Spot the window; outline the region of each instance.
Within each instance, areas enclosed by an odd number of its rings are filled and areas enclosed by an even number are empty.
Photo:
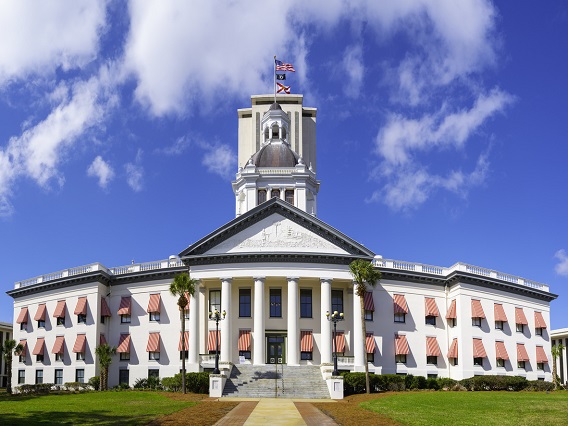
[[[76,369],[75,376],[75,381],[79,383],[84,383],[84,369]]]
[[[121,323],[131,323],[131,315],[127,314],[123,314],[122,316],[121,314]]]
[[[525,361],[518,361],[517,363],[517,367],[521,369],[525,369]]]
[[[313,358],[313,354],[312,352],[302,351],[301,354],[301,360],[312,360]]]
[[[35,384],[42,384],[43,382],[43,370],[36,370],[35,380]]]
[[[448,319],[448,325],[451,327],[456,327],[457,325],[457,319],[455,318],[452,318]]]
[[[431,325],[436,326],[436,317],[434,316],[426,316],[425,319],[425,324],[427,325]]]
[[[522,333],[524,332],[524,325],[522,324],[516,324],[516,331]]]
[[[312,289],[300,289],[300,318],[312,318]]]
[[[82,323],[86,323],[86,315],[84,314],[79,314],[77,317],[77,322],[78,324]]]
[[[63,383],[63,369],[56,369],[55,371],[55,375],[54,384],[58,385],[62,385]]]
[[[45,320],[38,320],[38,322],[37,327],[40,328],[45,328]]]
[[[65,326],[65,317],[63,316],[61,317],[57,317],[57,326]]]
[[[474,365],[479,366],[483,366],[483,358],[481,357],[474,357],[473,361]]]
[[[36,361],[39,362],[43,362],[44,360],[44,356],[43,354],[40,354],[36,355]]]
[[[120,361],[126,361],[130,360],[130,353],[128,352],[121,352],[120,355]]]
[[[366,310],[365,309],[364,316],[365,321],[373,321],[373,319],[374,311]]]
[[[241,356],[245,358],[246,359],[251,359],[251,351],[239,351],[239,356]]]
[[[182,360],[183,355],[181,354],[185,353],[185,358],[187,361],[188,357],[188,351],[180,351],[180,360]]]
[[[544,370],[544,363],[540,362],[538,363],[537,364],[537,370]]]
[[[502,330],[503,330],[503,321],[495,321],[495,329]]]
[[[105,316],[103,315],[101,315],[100,320],[101,324],[104,324],[105,322]]]
[[[20,323],[20,330],[23,331],[27,329],[27,322],[24,322]]]
[[[209,298],[210,312],[214,312],[215,310],[220,311],[221,311],[221,290],[210,290],[209,294]]]
[[[453,366],[457,366],[458,364],[458,358],[450,358],[450,364]]]
[[[278,189],[272,189],[271,192],[271,198],[280,198],[280,190]]]
[[[84,361],[85,359],[85,353],[83,352],[77,352],[76,355],[76,360],[80,361]]]
[[[473,317],[472,320],[472,326],[481,327],[481,318],[479,317]]]
[[[149,360],[159,360],[160,358],[160,352],[148,352],[149,356]]]
[[[427,364],[437,365],[437,356],[427,356]]]
[[[251,289],[239,289],[239,317],[251,317]]]
[[[257,204],[260,205],[260,204],[265,202],[266,201],[266,197],[267,193],[266,190],[262,189],[260,190],[258,190],[258,200]]]
[[[285,190],[285,201],[293,205],[294,205],[294,190]]]
[[[270,289],[270,317],[282,317],[281,294],[281,289]]]
[[[541,336],[543,335],[543,329],[541,328],[536,328],[535,330],[535,334]]]
[[[155,378],[159,378],[159,369],[149,369],[148,372],[148,378],[154,377]]]
[[[399,354],[395,356],[395,359],[396,363],[401,363],[406,364],[407,360],[407,355],[405,354]]]
[[[331,294],[332,300],[332,313],[336,311],[340,313],[344,312],[343,307],[343,291],[341,290],[332,290]]]
[[[160,313],[158,312],[152,312],[150,313],[149,314],[149,319],[150,321],[154,321],[156,322],[160,321]]]
[[[25,363],[26,359],[25,355],[19,355],[19,362],[21,363]]]
[[[18,370],[18,384],[24,384],[25,382],[25,370]]]
[[[374,363],[374,355],[376,354],[372,353],[367,353],[367,362],[370,363]]]
[[[437,374],[431,373],[433,374],[427,374],[427,378],[430,379],[436,379],[438,378],[438,374]]]
[[[119,372],[119,384],[124,384],[129,385],[129,370],[125,369],[120,369]]]
[[[498,367],[505,367],[505,360],[503,359],[498,358],[496,361],[497,368]]]
[[[405,314],[403,313],[395,313],[394,316],[394,322],[397,323],[405,323]]]
[[[55,361],[63,361],[63,354],[59,353],[56,353],[55,356]]]

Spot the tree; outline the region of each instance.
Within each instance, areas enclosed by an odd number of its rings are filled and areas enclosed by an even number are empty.
[[[11,380],[12,382],[12,363],[14,354],[18,355],[22,352],[24,348],[22,344],[16,344],[16,340],[9,339],[4,341],[4,344],[0,348],[0,353],[2,353],[5,361],[7,378],[6,390],[8,394],[12,394]]]
[[[361,343],[363,346],[366,387],[366,393],[369,394],[370,390],[369,376],[366,345],[366,327],[365,316],[364,299],[368,284],[373,288],[381,278],[381,272],[375,269],[371,262],[361,259],[356,259],[349,266],[353,279],[356,284],[355,294],[360,297],[360,310],[362,329],[362,334],[363,338]]]
[[[562,356],[562,351],[565,347],[565,346],[561,344],[556,344],[558,345],[553,345],[551,348],[551,353],[553,360],[553,372],[552,370],[553,381],[555,389],[558,387],[558,377],[557,373],[556,362],[557,358]]]
[[[112,347],[106,343],[96,347],[95,352],[98,358],[99,365],[101,369],[100,376],[100,381],[99,390],[103,391],[108,389],[108,372],[110,365],[112,362],[112,356],[116,354],[117,347]]]
[[[197,283],[197,280],[191,279],[188,272],[184,272],[175,276],[173,281],[170,285],[170,292],[173,296],[178,297],[178,304],[180,312],[180,316],[182,328],[181,332],[182,346],[182,392],[186,394],[186,377],[185,354],[185,309],[189,303],[187,295],[193,296],[195,292],[195,287]]]

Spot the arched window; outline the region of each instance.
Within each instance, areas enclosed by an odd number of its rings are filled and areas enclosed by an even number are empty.
[[[292,205],[294,205],[294,190],[287,189],[286,191],[285,189],[285,201],[291,204]]]
[[[259,205],[264,202],[266,201],[266,195],[267,193],[265,189],[260,189],[262,190],[258,190],[258,200],[257,205]]]
[[[271,198],[280,198],[280,190],[278,189],[272,189],[271,192]]]

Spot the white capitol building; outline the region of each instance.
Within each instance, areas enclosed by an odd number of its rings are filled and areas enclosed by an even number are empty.
[[[13,385],[39,382],[60,384],[86,380],[100,373],[94,350],[103,341],[119,348],[109,373],[109,387],[123,382],[133,385],[138,378],[174,376],[181,368],[181,320],[176,298],[169,294],[169,286],[176,274],[187,270],[199,284],[186,312],[187,370],[197,372],[214,368],[215,322],[208,319],[209,310],[226,311],[226,319],[219,323],[220,363],[224,372],[250,364],[259,371],[276,363],[292,368],[321,371],[321,378],[330,376],[332,360],[332,325],[325,312],[342,311],[346,320],[338,323],[336,341],[339,370],[364,371],[364,347],[369,355],[368,370],[377,374],[408,374],[459,379],[476,375],[495,374],[523,376],[530,380],[551,380],[550,335],[550,302],[556,298],[546,285],[511,275],[463,263],[445,267],[385,259],[317,218],[317,199],[320,183],[317,179],[316,142],[316,108],[304,107],[302,95],[270,96],[253,96],[251,107],[238,110],[238,171],[232,184],[235,195],[236,217],[167,260],[111,268],[95,263],[17,282],[8,293],[14,300],[14,339],[25,345],[25,352],[13,364]],[[364,299],[367,336],[363,336],[359,301],[348,266],[354,259],[369,259],[382,274],[382,279]]]

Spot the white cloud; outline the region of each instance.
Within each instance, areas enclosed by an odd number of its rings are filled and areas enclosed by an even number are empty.
[[[191,143],[190,144],[190,140],[187,136],[183,136],[176,139],[172,145],[162,148],[158,148],[155,152],[163,154],[168,155],[174,156],[179,155],[186,151],[189,147]]]
[[[97,156],[88,168],[87,173],[88,176],[98,178],[100,187],[105,189],[110,182],[114,177],[115,173],[111,166],[103,160],[101,156]]]
[[[144,170],[141,164],[142,160],[142,150],[138,149],[136,157],[134,162],[130,162],[124,165],[125,169],[127,181],[128,185],[136,192],[142,191],[143,187]]]
[[[555,271],[558,275],[567,276],[568,276],[568,255],[564,249],[559,249],[555,254],[555,259],[556,257],[559,261],[560,262],[555,265]]]
[[[352,98],[356,98],[359,96],[363,83],[365,68],[363,62],[363,53],[361,45],[356,45],[350,46],[345,50],[342,66],[347,77],[347,81],[343,89],[345,95]]]
[[[206,152],[201,163],[206,167],[209,172],[217,174],[224,178],[229,179],[234,178],[236,171],[236,166],[237,162],[236,155],[228,145],[224,145],[203,146]]]

